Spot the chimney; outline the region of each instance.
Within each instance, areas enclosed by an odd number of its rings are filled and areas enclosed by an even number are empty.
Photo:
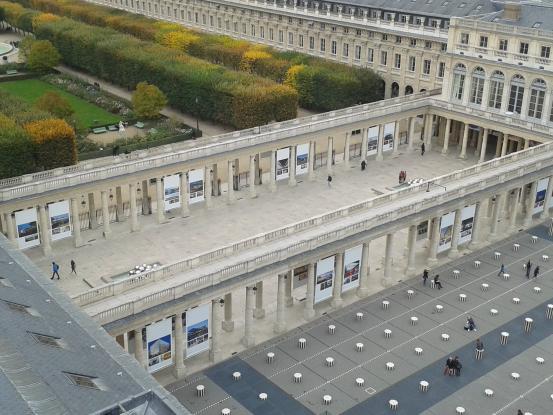
[[[503,13],[503,18],[509,20],[517,21],[520,19],[521,11],[521,7],[520,3],[516,2],[506,2],[505,5]]]

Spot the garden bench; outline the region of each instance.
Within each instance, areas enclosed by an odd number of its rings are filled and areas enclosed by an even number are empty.
[[[7,70],[6,73],[8,75],[14,75],[18,73],[18,71],[14,69],[10,70]]]
[[[145,126],[145,124],[141,122],[137,122],[135,125],[136,128],[143,129]]]
[[[107,129],[104,127],[96,127],[98,128],[93,128],[93,130],[92,130],[94,134],[101,134],[107,132]]]
[[[118,127],[114,125],[110,125],[109,127],[108,125],[108,130],[111,131],[118,131],[119,129]]]

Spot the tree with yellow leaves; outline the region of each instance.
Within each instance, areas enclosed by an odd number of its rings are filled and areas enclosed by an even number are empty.
[[[77,159],[75,136],[74,131],[68,123],[63,120],[57,119],[46,119],[29,123],[24,126],[25,131],[28,133],[35,146],[35,158],[38,167],[42,169],[50,169],[75,164]]]

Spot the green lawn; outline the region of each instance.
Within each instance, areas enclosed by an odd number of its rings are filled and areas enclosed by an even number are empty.
[[[37,79],[4,82],[0,82],[0,89],[4,90],[31,103],[33,103],[46,92],[53,91],[66,99],[70,104],[74,111],[73,117],[76,119],[79,128],[88,128],[94,125],[94,121],[97,120],[97,124],[101,125],[115,123],[119,122],[120,118],[99,107],[66,92],[52,85]]]

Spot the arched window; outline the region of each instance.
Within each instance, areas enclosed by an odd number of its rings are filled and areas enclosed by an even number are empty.
[[[457,64],[454,69],[453,85],[452,94],[452,98],[456,100],[462,100],[463,93],[466,74],[466,67],[462,64]]]
[[[485,81],[485,72],[480,66],[474,69],[472,75],[471,88],[470,103],[481,105],[482,101],[483,90]]]
[[[544,101],[546,89],[546,84],[544,80],[540,79],[537,79],[532,82],[528,110],[528,116],[533,118],[540,119],[542,118]]]
[[[502,102],[502,98],[504,87],[505,77],[503,73],[499,71],[495,71],[491,76],[490,81],[489,97],[488,106],[495,109],[501,109]]]
[[[515,75],[511,81],[508,111],[514,113],[521,114],[525,85],[525,81],[523,77],[519,75]]]

